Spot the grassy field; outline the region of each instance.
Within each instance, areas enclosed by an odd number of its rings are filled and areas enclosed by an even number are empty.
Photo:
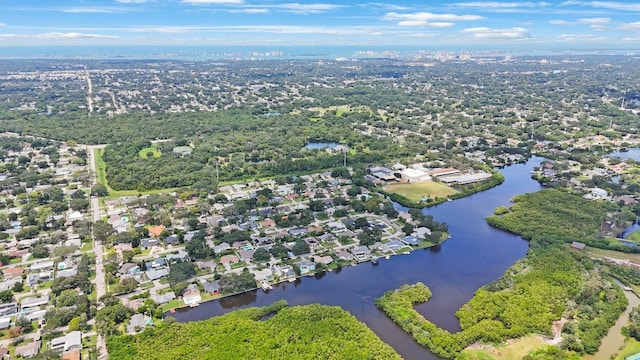
[[[144,159],[146,159],[148,153],[152,153],[154,158],[159,158],[162,154],[155,146],[151,146],[151,147],[144,148],[139,151],[139,156]]]
[[[589,247],[587,249],[587,253],[595,257],[608,257],[612,258],[628,260],[635,263],[640,264],[640,254],[627,253],[610,250],[601,249]]]
[[[106,177],[106,164],[102,157],[104,152],[104,149],[98,149],[94,151],[95,157],[95,162],[97,169],[96,168],[97,174],[97,181],[108,188],[109,188],[108,183]]]
[[[623,360],[627,357],[635,354],[639,352],[640,352],[640,342],[632,338],[628,338],[623,349],[618,354],[615,358],[615,360]]]
[[[627,238],[628,240],[636,242],[640,242],[640,231],[638,231],[631,233]]]
[[[430,182],[406,183],[400,183],[390,184],[384,187],[386,191],[398,194],[412,201],[421,201],[425,196],[431,198],[437,197],[442,198],[446,197],[457,192],[455,189],[440,183],[429,181]]]
[[[153,190],[142,192],[135,190],[126,190],[118,191],[114,190],[109,186],[108,181],[106,177],[106,164],[102,157],[105,149],[98,149],[94,152],[95,154],[95,159],[97,175],[97,181],[108,188],[109,196],[101,198],[101,201],[118,199],[122,196],[135,196],[149,194],[154,194],[170,192],[177,190],[174,188]],[[146,152],[144,153],[141,150],[141,154],[146,154]],[[150,148],[146,148],[145,150]]]
[[[521,359],[534,349],[542,348],[545,344],[540,337],[536,335],[508,341],[509,344],[497,346],[490,346],[480,349],[469,349],[464,351],[463,354],[468,355],[468,359],[477,360],[500,360]]]

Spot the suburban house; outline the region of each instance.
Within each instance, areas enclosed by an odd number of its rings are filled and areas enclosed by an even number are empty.
[[[24,272],[24,268],[20,267],[14,267],[10,268],[7,268],[3,270],[3,272],[5,279],[9,279],[21,277]]]
[[[183,294],[183,300],[186,305],[196,305],[202,300],[200,292],[196,284],[190,284],[185,290]]]
[[[202,284],[205,292],[206,292],[212,295],[220,294],[221,292],[220,286],[218,281],[213,281],[215,282],[203,282]]]
[[[221,257],[219,261],[222,265],[227,266],[229,266],[238,262],[239,262],[239,258],[235,255],[233,255],[229,254],[231,255],[226,255]]]
[[[357,246],[352,249],[351,251],[354,256],[360,261],[366,260],[371,256],[371,252],[367,246],[361,245],[362,246]]]
[[[64,353],[73,350],[82,350],[81,331],[73,331],[64,336],[53,339],[50,343],[50,349],[60,353]]]
[[[149,236],[158,238],[162,232],[166,230],[166,227],[163,225],[160,225],[156,226],[149,226],[148,228]]]
[[[30,311],[40,306],[48,304],[49,300],[49,296],[43,296],[41,297],[30,297],[21,299],[21,303],[20,304],[22,310],[20,311],[25,312]]]
[[[300,270],[300,274],[303,275],[313,272],[316,268],[316,264],[314,262],[304,259],[302,260],[297,262],[296,264]]]
[[[38,340],[21,346],[16,347],[15,352],[15,356],[20,356],[25,358],[32,357],[38,354],[40,349],[41,343],[42,342]]]
[[[132,276],[137,274],[140,273],[140,269],[138,265],[131,263],[124,263],[118,271],[121,274],[127,276]]]

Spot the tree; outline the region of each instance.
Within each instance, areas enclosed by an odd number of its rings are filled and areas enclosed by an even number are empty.
[[[194,263],[190,262],[181,262],[183,263],[178,263],[171,265],[169,274],[168,279],[170,284],[174,284],[185,281],[192,277],[196,275],[195,267]]]
[[[269,252],[269,251],[264,248],[257,248],[253,255],[253,260],[261,262],[270,260],[271,256]]]
[[[255,288],[256,287],[256,283],[255,279],[252,274],[247,271],[243,271],[241,274],[231,273],[226,274],[222,275],[219,281],[220,286],[222,291],[226,293],[235,293]]]
[[[24,286],[22,282],[16,282],[12,288],[11,290],[15,293],[19,293],[23,291],[24,291]]]
[[[301,240],[298,240],[292,248],[292,253],[297,256],[302,254],[309,253],[310,251],[309,245],[305,242]]]
[[[75,198],[77,199],[72,199],[69,204],[70,208],[76,211],[78,211],[85,210],[89,208],[90,204],[89,200],[85,198]]]
[[[91,189],[91,195],[101,197],[108,196],[108,191],[107,187],[102,184],[98,183],[94,185],[93,185]]]
[[[36,258],[45,258],[49,256],[49,250],[44,243],[38,243],[33,246],[31,251],[32,255]]]
[[[3,290],[5,291],[0,291],[0,302],[6,303],[11,301],[12,299],[13,301],[13,293],[10,291],[12,290]]]
[[[122,279],[118,285],[114,288],[114,293],[121,294],[131,293],[132,292],[136,290],[138,286],[138,282],[132,277],[127,277]]]
[[[71,194],[71,199],[75,200],[76,199],[86,199],[86,195],[85,195],[84,191],[80,190],[77,190]]]
[[[24,316],[21,315],[16,318],[15,322],[15,326],[20,328],[26,333],[33,331],[33,325],[31,321],[29,320]]]
[[[131,316],[133,311],[120,303],[114,305],[105,307],[98,311],[96,315],[96,322],[95,322],[97,330],[102,334],[113,334],[117,331],[118,325],[122,323],[127,320]]]
[[[114,231],[113,227],[104,221],[100,220],[101,221],[96,221],[93,226],[93,233],[96,241],[101,242],[103,243],[107,241],[108,237],[112,235]]]
[[[281,258],[279,259],[287,258],[288,256],[288,252],[289,250],[281,244],[276,244],[268,251],[276,258]]]

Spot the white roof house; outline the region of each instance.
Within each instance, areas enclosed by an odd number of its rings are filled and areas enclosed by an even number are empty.
[[[71,350],[82,350],[81,331],[73,331],[64,336],[53,339],[50,343],[50,348],[55,351],[62,353],[67,352]]]

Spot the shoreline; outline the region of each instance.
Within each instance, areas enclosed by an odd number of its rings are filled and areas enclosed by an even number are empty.
[[[353,267],[366,263],[370,263],[374,266],[377,265],[377,261],[382,259],[387,260],[392,256],[409,255],[414,251],[433,248],[434,247],[439,246],[452,237],[447,231],[447,236],[437,244],[433,244],[423,247],[411,247],[411,251],[397,253],[390,255],[386,255],[375,258],[376,262],[373,262],[373,257],[366,260],[352,262],[334,269],[328,269],[321,272],[315,272],[312,274],[297,275],[296,277],[284,279],[274,282],[267,283],[272,287],[283,283],[296,282],[300,281],[305,277],[314,277],[318,274],[323,274],[327,272],[333,272],[338,269],[352,266]],[[264,290],[259,283],[257,287],[256,287],[239,292],[225,295],[221,294],[220,296],[201,301],[196,304],[190,305],[185,304],[180,306],[174,307],[163,312],[162,320],[179,310],[182,310],[199,306],[199,305],[240,295],[246,293],[262,289],[266,294],[273,290]]]

